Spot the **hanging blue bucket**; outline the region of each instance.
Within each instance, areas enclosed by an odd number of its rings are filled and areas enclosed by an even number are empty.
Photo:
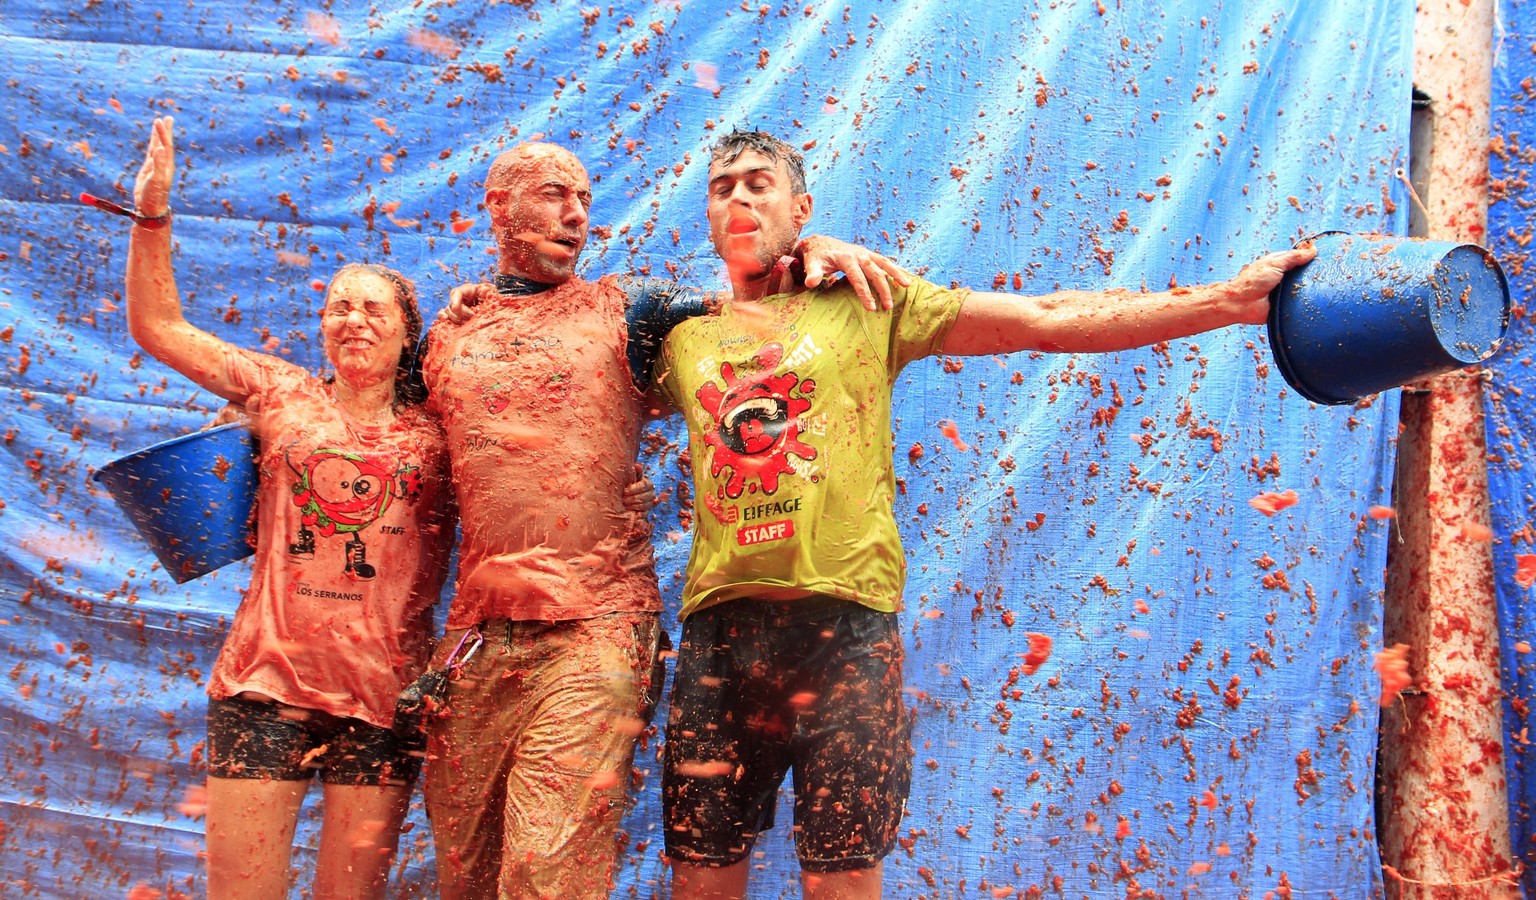
[[[106,486],[173,579],[180,584],[254,553],[247,539],[257,482],[254,442],[247,426],[236,423],[167,440],[112,462],[95,473],[94,479]]]
[[[1318,248],[1315,260],[1288,273],[1272,294],[1268,329],[1271,348],[1283,377],[1303,398],[1322,404],[1344,404],[1430,376],[1482,362],[1496,351],[1507,329],[1511,301],[1504,275],[1491,253],[1477,245],[1405,239],[1400,237],[1325,232],[1308,239]]]

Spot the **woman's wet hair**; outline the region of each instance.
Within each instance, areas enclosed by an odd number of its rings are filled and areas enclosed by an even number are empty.
[[[745,151],[755,151],[773,160],[785,162],[792,192],[797,195],[807,193],[807,185],[802,154],[780,138],[762,131],[750,131],[732,130],[710,147],[712,165],[730,166]]]
[[[425,401],[427,392],[420,370],[418,355],[424,321],[419,310],[415,283],[398,271],[382,265],[369,263],[347,263],[333,274],[331,283],[345,274],[362,272],[378,276],[390,284],[404,318],[405,333],[395,379],[395,404],[397,408],[420,404]]]

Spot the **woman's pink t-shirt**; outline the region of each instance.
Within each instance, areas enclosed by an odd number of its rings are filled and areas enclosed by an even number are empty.
[[[237,349],[226,360],[231,380],[249,392],[256,409],[255,430],[260,442],[260,474],[256,512],[257,546],[252,580],[209,679],[208,692],[218,699],[251,690],[290,705],[390,727],[398,692],[424,669],[430,644],[432,611],[446,574],[454,527],[446,448],[440,426],[419,408],[405,410],[386,426],[354,422],[334,400],[331,385],[280,359]]]

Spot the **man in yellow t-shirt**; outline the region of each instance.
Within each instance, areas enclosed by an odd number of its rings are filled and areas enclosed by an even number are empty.
[[[904,577],[903,557],[893,513],[895,483],[891,457],[891,384],[905,363],[937,352],[969,292],[945,290],[917,279],[892,291],[891,313],[871,316],[852,302],[851,290],[844,285],[781,297],[745,313],[735,303],[680,327],[663,348],[666,394],[686,415],[694,441],[694,472],[699,500],[682,616],[738,598],[805,593],[851,601],[882,612],[897,611]]]
[[[733,295],[716,315],[689,320],[671,331],[658,364],[658,393],[688,421],[698,512],[681,613],[684,623],[668,726],[663,782],[666,847],[674,867],[674,898],[745,897],[751,849],[758,833],[771,826],[778,786],[794,770],[796,844],[807,898],[880,897],[882,860],[894,846],[911,775],[910,718],[902,699],[902,643],[896,619],[906,569],[893,512],[895,482],[890,414],[892,385],[905,363],[932,354],[983,355],[1028,350],[1107,353],[1235,324],[1265,322],[1269,293],[1286,271],[1312,259],[1310,247],[1269,255],[1246,267],[1232,281],[1156,294],[1122,291],[1065,291],[1033,298],[940,288],[919,279],[900,277],[887,310],[869,312],[843,297],[843,284],[769,296],[776,264],[790,253],[813,208],[799,152],[762,132],[734,132],[713,147],[708,193],[711,240],[731,271]]]

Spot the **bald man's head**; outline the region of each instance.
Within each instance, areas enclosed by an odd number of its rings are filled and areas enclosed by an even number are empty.
[[[486,189],[503,188],[524,182],[534,171],[547,166],[565,170],[570,175],[584,181],[588,180],[586,170],[578,158],[566,148],[548,142],[525,142],[501,153],[493,160],[485,182]]]
[[[486,177],[485,201],[498,242],[499,271],[550,284],[562,283],[572,277],[577,260],[585,244],[591,196],[590,181],[583,165],[569,150],[553,144],[530,141],[497,155]]]

